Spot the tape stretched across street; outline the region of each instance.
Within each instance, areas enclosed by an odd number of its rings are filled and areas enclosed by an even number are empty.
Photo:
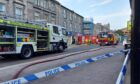
[[[79,61],[69,64],[58,67],[48,70],[33,74],[22,77],[16,79],[1,83],[0,84],[23,84],[28,83],[32,81],[33,81],[46,77],[54,75],[64,71],[66,71],[80,66],[83,65],[95,62],[99,60],[115,56],[115,54],[123,53],[121,52],[123,51],[119,51],[115,52],[106,54],[91,58],[85,60]]]
[[[121,70],[119,74],[118,78],[116,82],[116,84],[124,84],[124,79],[126,74],[128,62],[129,62],[130,55],[128,54],[130,54],[130,50],[129,49],[124,62]],[[126,52],[126,51],[125,50],[125,52]]]

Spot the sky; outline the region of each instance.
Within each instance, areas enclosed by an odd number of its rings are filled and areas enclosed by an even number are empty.
[[[58,1],[63,5],[71,9],[72,10],[73,10],[77,13],[83,16],[84,17],[92,17],[94,19],[94,23],[100,23],[105,24],[110,23],[111,29],[113,30],[120,29],[126,27],[127,27],[127,21],[130,20],[131,11],[130,8],[129,4],[129,0],[56,0]]]

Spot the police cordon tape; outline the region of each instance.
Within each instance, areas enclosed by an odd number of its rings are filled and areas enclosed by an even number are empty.
[[[122,67],[117,80],[116,83],[117,84],[124,84],[124,81],[127,70],[127,66],[130,58],[130,51],[132,50],[128,50],[128,52],[125,59]],[[126,51],[125,50],[125,52],[126,52]]]
[[[61,56],[56,56],[55,58],[48,60],[43,60],[35,62],[28,63],[28,65],[22,68],[18,71],[17,72],[13,77],[13,79],[19,78],[18,77],[20,74],[21,73],[26,69],[34,65],[47,62],[53,61],[66,58],[67,57],[72,56],[83,53],[87,52],[91,52],[99,50],[105,48],[110,48],[114,47],[112,48],[116,47],[114,46],[109,47],[111,46],[107,47],[109,46],[105,47],[102,47],[88,50],[81,51],[79,52],[71,53]]]
[[[54,75],[64,71],[66,71],[80,66],[83,65],[95,62],[99,60],[106,59],[104,58],[109,58],[115,56],[115,54],[123,53],[123,50],[115,52],[112,53],[109,53],[102,55],[91,58],[89,58],[85,60],[80,61],[65,65],[51,69],[47,70],[37,73],[36,73],[22,77],[12,80],[0,83],[1,84],[23,84],[28,83],[32,81],[33,81],[46,77]]]

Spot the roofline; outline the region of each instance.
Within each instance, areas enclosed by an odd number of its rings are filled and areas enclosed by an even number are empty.
[[[62,7],[72,12],[73,13],[74,13],[79,16],[83,18],[85,18],[83,16],[75,12],[75,11],[68,8],[57,1],[56,0],[54,1],[58,2],[61,6]]]

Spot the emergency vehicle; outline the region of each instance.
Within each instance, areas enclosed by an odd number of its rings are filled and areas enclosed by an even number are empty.
[[[98,43],[100,46],[107,45],[117,45],[119,41],[119,35],[115,34],[111,32],[100,32],[97,37],[98,37]]]
[[[19,18],[16,18],[4,15],[1,15],[0,18],[0,56],[7,58],[10,58],[10,56],[15,55],[23,59],[27,59],[32,57],[35,52],[52,51],[64,51],[67,47],[66,30],[65,28],[60,26],[46,23],[45,22],[31,21]]]

